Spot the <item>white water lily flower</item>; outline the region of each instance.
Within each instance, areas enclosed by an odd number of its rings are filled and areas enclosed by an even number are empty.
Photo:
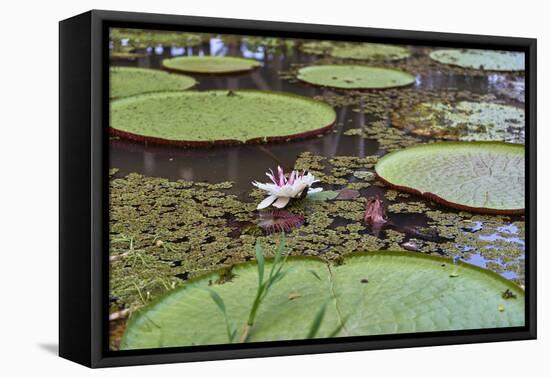
[[[258,204],[257,208],[258,210],[263,209],[271,205],[277,208],[284,208],[292,198],[300,198],[306,189],[308,194],[319,192],[323,190],[322,188],[311,188],[311,185],[319,181],[310,173],[304,172],[300,173],[296,170],[293,170],[288,177],[284,175],[283,169],[279,166],[277,170],[277,176],[274,175],[272,171],[265,173],[271,179],[272,183],[251,182],[254,186],[267,192],[270,195]]]

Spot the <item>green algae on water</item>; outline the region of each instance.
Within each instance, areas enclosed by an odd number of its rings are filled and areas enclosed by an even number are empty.
[[[392,125],[419,135],[451,140],[472,141],[500,141],[516,143],[525,143],[525,117],[523,109],[513,106],[482,102],[461,101],[454,104],[438,102],[426,102],[418,104],[410,108],[403,109],[393,114]]]
[[[127,28],[111,28],[110,33],[110,39],[116,46],[123,44],[132,48],[143,49],[150,47],[164,46],[169,47],[190,47],[199,45],[207,38],[207,34],[201,34],[182,32],[155,30],[151,30]]]

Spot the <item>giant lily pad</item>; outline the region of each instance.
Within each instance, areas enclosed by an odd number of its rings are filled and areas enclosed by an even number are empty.
[[[415,82],[415,77],[408,73],[399,70],[384,68],[359,65],[318,65],[301,68],[298,72],[298,79],[311,84],[329,87],[345,89],[378,89],[399,87],[409,85]]]
[[[249,59],[234,57],[208,56],[183,56],[180,57],[165,59],[162,63],[165,68],[172,71],[201,74],[225,74],[240,73],[249,71],[260,66],[261,63],[253,59]]]
[[[111,113],[110,126],[114,135],[134,140],[188,146],[209,146],[215,144],[230,144],[277,141],[286,141],[292,139],[310,137],[328,131],[334,124],[336,115],[332,107],[322,102],[298,95],[261,91],[206,91],[202,92],[185,91],[181,92],[162,92],[135,96],[113,101],[111,105]]]
[[[287,260],[286,274],[282,280],[274,284],[259,308],[255,323],[251,329],[247,341],[251,342],[305,339],[318,310],[326,305],[325,312],[315,337],[341,337],[524,326],[524,293],[517,285],[489,271],[463,263],[453,264],[452,260],[413,253],[389,252],[371,252],[349,255],[341,265],[330,265],[317,258],[291,257]],[[223,301],[230,322],[239,333],[246,321],[258,284],[256,263],[245,263],[232,268],[230,274],[226,271],[223,276],[233,278],[220,280],[220,274],[213,273],[194,280],[168,294],[132,315],[122,340],[121,349],[133,349],[220,344],[228,343],[225,319],[206,288],[214,290]],[[266,270],[270,269],[271,262],[266,262]]]
[[[142,68],[124,67],[110,67],[110,98],[120,98],[140,94],[153,92],[177,90],[184,90],[193,86],[197,83],[193,78],[183,75],[177,75],[171,74],[158,70]]]
[[[300,48],[303,52],[320,55],[325,54],[336,58],[360,60],[390,61],[403,59],[410,56],[410,52],[407,48],[391,45],[371,43],[348,43],[336,42],[323,41],[319,42],[308,42],[301,45]]]
[[[393,125],[400,128],[406,129],[417,135],[430,136],[451,140],[474,141],[500,141],[520,143],[524,143],[525,135],[525,119],[523,109],[517,107],[483,102],[474,102],[462,101],[455,104],[436,102],[421,103],[409,108],[402,109],[393,115]]]
[[[443,50],[437,50],[430,53],[430,57],[437,62],[450,65],[481,70],[498,71],[524,71],[525,67],[525,57],[524,53],[504,51],[465,49],[447,49]]]
[[[525,151],[523,145],[497,142],[441,142],[437,143],[419,145],[390,153],[379,160],[375,167],[377,175],[387,184],[398,189],[422,195],[430,199],[448,206],[475,212],[505,214],[520,214],[524,212],[525,200]]]

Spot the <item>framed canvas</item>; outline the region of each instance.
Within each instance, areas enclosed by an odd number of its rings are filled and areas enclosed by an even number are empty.
[[[60,22],[60,356],[91,367],[99,367],[529,339],[536,338],[536,40],[532,39],[102,11],[94,10]]]

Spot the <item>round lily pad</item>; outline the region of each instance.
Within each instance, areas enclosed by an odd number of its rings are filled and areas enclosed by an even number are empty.
[[[525,198],[525,151],[523,145],[498,142],[441,142],[430,144],[423,144],[390,153],[381,158],[375,166],[375,170],[380,179],[390,186],[405,191],[422,195],[434,201],[450,207],[481,213],[508,214],[524,214]]]
[[[434,60],[440,63],[479,70],[498,71],[525,71],[525,57],[524,53],[504,51],[465,49],[446,49],[444,50],[437,50],[430,53],[430,57]]]
[[[290,257],[283,269],[286,273],[281,280],[273,284],[259,307],[255,321],[248,335],[247,342],[277,341],[316,338],[379,335],[524,326],[524,292],[515,284],[489,271],[463,263],[454,264],[451,259],[429,256],[411,252],[384,252],[355,253],[346,257],[342,265],[330,265],[318,258]],[[134,349],[221,344],[238,341],[247,319],[258,285],[257,263],[251,262],[235,266],[220,281],[220,274],[213,273],[191,281],[132,314],[121,342],[121,350]],[[310,330],[321,313],[317,331],[311,336]],[[237,332],[231,340],[227,325]],[[265,261],[265,271],[270,272],[271,262]],[[228,321],[219,307],[221,303]]]
[[[325,54],[337,58],[358,60],[381,61],[391,61],[403,59],[410,56],[410,52],[407,48],[391,45],[372,43],[348,43],[324,41],[318,42],[308,42],[301,45],[300,48],[303,52],[319,55]]]
[[[247,72],[261,66],[261,63],[253,59],[249,59],[234,57],[208,56],[183,56],[181,57],[171,58],[163,60],[162,65],[168,70],[180,72],[202,74],[230,74]]]
[[[525,121],[524,110],[518,107],[484,102],[474,102],[462,101],[455,104],[450,104],[439,102],[432,102],[420,103],[408,108],[404,108],[393,114],[392,124],[396,127],[406,129],[417,135],[436,137],[450,140],[473,141],[501,141],[517,143],[524,143],[525,137]]]
[[[177,90],[184,90],[194,86],[197,82],[189,76],[171,74],[158,70],[142,68],[124,67],[110,67],[110,98],[120,98],[140,94],[153,92]]]
[[[297,78],[305,82],[316,85],[344,89],[378,89],[399,87],[413,84],[415,81],[415,76],[403,71],[392,69],[359,65],[318,65],[301,68],[298,72]]]
[[[210,146],[216,144],[257,143],[274,141],[282,141],[310,137],[328,131],[334,124],[336,117],[335,111],[328,104],[305,97],[286,93],[249,90],[251,91],[203,91],[162,92],[135,96],[113,101],[111,105],[111,130],[114,135],[138,141],[190,146]]]
[[[111,51],[110,58],[113,60],[130,60],[132,61],[146,56],[146,54],[133,52],[131,51]]]

